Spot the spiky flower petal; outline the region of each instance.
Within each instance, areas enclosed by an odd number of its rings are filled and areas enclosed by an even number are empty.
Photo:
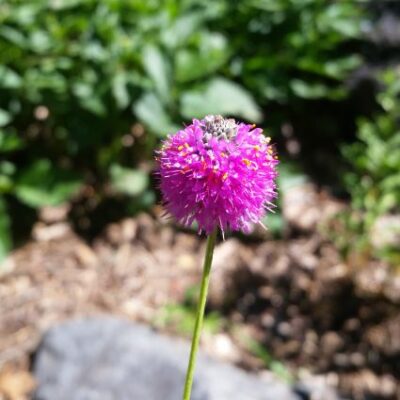
[[[276,168],[278,161],[272,147],[260,128],[218,116],[210,115],[201,120],[194,119],[192,124],[172,135],[168,136],[158,154],[160,185],[166,208],[177,220],[189,227],[196,220],[200,231],[211,233],[217,226],[223,231],[227,230],[249,232],[253,224],[260,222],[272,205],[272,201],[276,196],[276,188],[275,181],[277,174]]]

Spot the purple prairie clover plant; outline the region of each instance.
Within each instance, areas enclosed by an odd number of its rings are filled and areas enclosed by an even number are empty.
[[[225,230],[249,232],[255,223],[260,223],[266,212],[273,207],[272,201],[276,196],[277,157],[270,143],[270,139],[265,137],[262,130],[254,125],[237,122],[233,119],[226,119],[221,116],[210,115],[201,120],[194,119],[192,123],[173,135],[168,136],[157,156],[160,186],[166,209],[169,213],[186,226],[191,226],[193,222],[197,222],[199,231],[207,234],[207,245],[200,290],[198,307],[183,395],[183,400],[190,400],[194,372],[205,308],[214,248],[218,229],[224,234]]]
[[[237,122],[233,119],[226,119],[221,116],[210,115],[201,120],[194,119],[192,123],[166,139],[158,154],[160,186],[167,211],[185,226],[189,226],[195,221],[198,225],[199,231],[209,234],[216,228],[220,228],[222,233],[227,230],[249,232],[255,223],[260,223],[267,211],[273,207],[272,201],[276,196],[277,157],[270,143],[270,138],[264,137],[263,130],[252,125]]]

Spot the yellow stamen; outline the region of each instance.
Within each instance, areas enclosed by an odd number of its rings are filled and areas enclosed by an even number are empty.
[[[179,147],[178,145],[178,150],[181,151],[182,150],[184,146],[180,145]]]
[[[226,171],[222,177],[222,181],[225,181],[227,179],[228,175],[228,174]]]
[[[241,160],[244,162],[242,163],[246,164],[247,167],[250,167],[251,163],[251,161],[245,158]]]

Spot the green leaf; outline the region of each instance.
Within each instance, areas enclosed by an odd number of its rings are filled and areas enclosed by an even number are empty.
[[[16,169],[16,165],[8,161],[1,161],[0,164],[0,173],[8,175],[11,175],[15,173]]]
[[[208,75],[224,64],[228,58],[229,54],[227,47],[227,42],[224,36],[220,34],[215,33],[213,34],[203,34],[201,37],[200,48],[195,50],[183,49],[177,52],[176,57],[176,79],[179,81],[184,82]]]
[[[1,161],[0,164],[0,193],[8,193],[12,191],[14,184],[12,177],[16,170],[16,168],[14,164],[8,161]]]
[[[123,109],[127,107],[130,101],[130,98],[129,93],[127,87],[127,77],[125,73],[120,72],[116,74],[112,82],[112,86],[113,94],[116,100],[119,109]]]
[[[50,49],[51,45],[51,40],[49,36],[45,31],[40,30],[36,30],[34,31],[33,31],[30,37],[30,49],[37,52],[38,53],[44,53]]]
[[[35,18],[37,14],[40,9],[40,4],[23,4],[25,5],[20,5],[17,7],[13,7],[13,18],[19,23],[26,26],[27,25],[32,24],[35,22]]]
[[[19,75],[11,69],[3,65],[0,65],[0,87],[8,89],[12,89],[17,88],[21,86],[21,79]]]
[[[353,56],[345,57],[340,59],[329,61],[325,63],[324,69],[327,75],[333,78],[338,79],[342,79],[346,78],[347,74],[354,69],[360,65],[362,61],[360,57],[356,55],[351,55]]]
[[[177,18],[171,26],[164,30],[163,35],[161,39],[164,45],[168,48],[174,49],[178,47],[186,44],[190,37],[194,32],[198,31],[201,23],[204,18],[204,12],[195,11],[197,12],[187,12],[183,15],[177,16]]]
[[[91,61],[106,62],[107,60],[107,56],[108,56],[106,51],[102,46],[100,42],[96,41],[90,41],[82,50],[82,54],[84,58]]]
[[[8,112],[2,109],[0,109],[0,127],[2,127],[8,124],[12,119],[11,114]]]
[[[330,89],[326,85],[318,83],[311,84],[301,80],[295,79],[290,82],[290,86],[294,93],[296,95],[303,98],[310,99],[316,99],[321,97],[328,96]]]
[[[283,233],[285,222],[281,213],[279,212],[277,213],[268,213],[266,217],[264,217],[262,221],[263,223],[272,234],[276,237],[281,237]]]
[[[355,12],[359,8],[347,7],[348,4],[333,3],[323,9],[325,10],[319,14],[318,14],[315,22],[321,31],[335,31],[345,39],[346,37],[353,38],[358,37],[361,33],[361,25]]]
[[[101,99],[95,95],[91,98],[85,98],[81,99],[81,104],[83,108],[87,110],[100,117],[104,117],[106,114],[106,109]]]
[[[138,118],[155,133],[160,137],[165,137],[169,132],[173,132],[178,129],[172,122],[169,116],[165,110],[162,104],[156,95],[152,93],[147,93],[139,99],[134,106],[134,111]]]
[[[0,262],[4,260],[4,259],[12,248],[11,225],[11,221],[7,211],[7,206],[4,198],[0,196]]]
[[[148,174],[142,171],[129,168],[123,167],[117,164],[111,165],[110,172],[111,182],[114,189],[122,193],[133,196],[137,196],[145,191],[149,183],[149,179]]]
[[[0,130],[0,153],[9,152],[14,151],[23,147],[23,143],[22,139],[18,136],[18,134],[12,131],[8,131]]]
[[[41,159],[36,161],[28,167],[22,170],[16,180],[15,193],[19,200],[27,205],[35,208],[47,205],[58,205],[70,199],[79,189],[82,183],[77,175],[69,171],[62,170],[56,167],[47,159]]]
[[[243,88],[239,85],[223,78],[215,78],[208,83],[202,90],[196,90],[185,93],[182,97],[181,106],[182,113],[185,117],[190,118],[197,117],[201,118],[208,114],[217,114],[239,116],[251,121],[259,122],[262,116],[261,112],[251,95]]]
[[[81,0],[56,0],[58,1],[53,1],[48,3],[48,7],[53,10],[60,11],[65,10],[72,9],[80,5],[87,3]]]
[[[15,29],[9,26],[2,26],[0,29],[0,36],[6,39],[15,45],[21,48],[25,48],[26,46],[26,41],[27,43],[25,36],[17,29]]]
[[[13,187],[13,183],[12,179],[8,176],[0,173],[0,193],[4,194],[5,193],[9,193],[12,191]]]
[[[164,56],[161,52],[160,49],[152,45],[149,45],[143,49],[143,62],[144,68],[148,75],[152,80],[154,84],[155,89],[158,93],[163,101],[167,101],[170,97],[170,93],[169,74],[168,68],[167,61]]]
[[[78,81],[73,84],[72,89],[75,95],[77,96],[82,107],[83,108],[101,117],[106,116],[106,108],[99,93],[96,90],[97,86],[96,77],[90,76],[87,80],[87,82],[83,81]]]
[[[324,62],[326,63],[321,63],[318,59],[308,56],[303,57],[298,60],[298,68],[311,72],[318,74],[324,75],[337,80],[342,80],[346,78],[350,71],[354,70],[358,66],[361,64],[361,58],[356,55],[352,55],[334,60]]]

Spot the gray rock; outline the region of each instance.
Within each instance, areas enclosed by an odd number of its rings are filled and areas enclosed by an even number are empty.
[[[46,334],[35,356],[33,371],[38,383],[38,387],[33,400],[181,400],[189,349],[188,344],[159,335],[147,327],[109,317],[100,317],[92,319],[71,321],[55,327]],[[280,381],[264,381],[237,368],[211,359],[200,354],[197,365],[192,395],[192,400],[295,400],[299,399],[289,387]]]
[[[328,385],[326,381],[326,377],[322,376],[311,376],[296,384],[294,388],[296,393],[300,394],[302,399],[309,400],[345,400],[338,397],[337,393]]]

